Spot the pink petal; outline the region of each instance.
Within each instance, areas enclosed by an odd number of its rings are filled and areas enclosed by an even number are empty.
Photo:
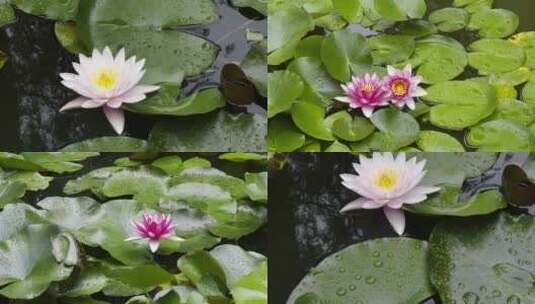
[[[125,125],[125,120],[124,111],[120,109],[115,109],[105,106],[104,105],[103,110],[103,111],[116,133],[120,135],[121,134],[123,133]]]
[[[385,206],[383,210],[386,217],[398,235],[402,235],[404,233],[405,225],[405,217],[403,211],[400,209],[393,209]]]
[[[69,102],[62,107],[59,111],[62,112],[73,109],[82,108],[82,105],[89,100],[90,99],[88,99],[84,97],[79,97]]]

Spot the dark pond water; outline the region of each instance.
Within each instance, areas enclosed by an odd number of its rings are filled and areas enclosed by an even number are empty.
[[[72,111],[68,113],[59,113],[58,109],[68,101],[76,97],[74,93],[60,84],[59,73],[72,71],[72,62],[77,61],[77,57],[69,53],[57,42],[54,33],[54,22],[17,11],[18,21],[0,29],[0,49],[8,55],[9,59],[5,67],[0,70],[0,102],[2,106],[0,121],[2,121],[0,151],[33,151],[56,150],[66,145],[89,138],[115,135],[101,111]],[[221,70],[224,65],[231,62],[241,62],[249,50],[250,43],[244,34],[246,28],[266,35],[267,29],[266,18],[249,9],[238,10],[230,6],[228,0],[215,0],[222,18],[214,23],[193,28],[187,27],[183,30],[203,37],[219,45],[221,50],[213,67],[201,75],[187,80],[181,94],[185,96],[200,88],[219,86]],[[145,139],[158,117],[128,113],[125,135]],[[265,98],[257,97],[257,102],[247,107],[227,106],[232,111],[246,111],[264,115],[267,102]]]
[[[98,157],[90,158],[81,162],[85,167],[81,170],[72,174],[63,174],[59,176],[51,175],[56,177],[45,191],[32,192],[28,192],[22,200],[27,203],[35,206],[38,202],[47,197],[52,196],[64,196],[63,191],[64,186],[69,180],[74,179],[93,170],[107,166],[112,166],[114,161],[118,158],[123,157],[129,157],[133,154],[123,153],[103,153]],[[202,157],[211,161],[214,167],[224,171],[228,174],[242,178],[245,172],[257,172],[266,171],[265,166],[253,162],[241,163],[234,163],[219,160],[216,153],[205,153],[201,154],[189,153],[180,153],[179,155],[184,159],[196,156]],[[222,242],[238,245],[249,251],[255,251],[267,256],[268,252],[268,242],[267,225],[255,232],[236,241],[227,241]],[[167,256],[156,256],[157,262],[168,270],[177,273],[176,262],[181,254],[175,254]],[[126,302],[128,298],[113,297],[113,298],[97,294],[93,297],[114,304],[122,304]],[[109,255],[101,249],[94,249],[87,247],[83,247],[92,255],[98,257],[104,257]],[[4,298],[0,296],[0,303],[12,304],[21,303]],[[76,196],[88,196],[98,200],[91,192],[83,192]],[[159,156],[172,155],[178,155],[169,153],[163,153]],[[38,304],[53,304],[49,303],[41,302]]]
[[[287,166],[281,171],[270,171],[269,188],[270,205],[269,216],[270,229],[269,240],[269,285],[269,298],[272,303],[285,303],[290,293],[308,271],[328,256],[350,245],[371,239],[397,236],[384,216],[382,210],[360,210],[350,215],[340,215],[339,210],[346,204],[355,198],[355,194],[340,184],[339,174],[353,172],[352,163],[357,160],[357,156],[343,153],[291,153],[288,158]],[[495,165],[481,176],[469,179],[464,184],[461,196],[469,196],[480,190],[501,187],[502,170],[505,164],[512,163],[523,164],[527,158],[527,154],[501,154]],[[426,240],[434,226],[442,218],[433,217],[416,216],[406,212],[407,218],[406,236]],[[435,299],[430,299],[426,304],[441,303]],[[516,208],[511,212],[520,212]]]

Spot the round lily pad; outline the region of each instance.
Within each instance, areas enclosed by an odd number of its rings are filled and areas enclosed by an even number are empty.
[[[484,303],[488,304],[519,303],[534,304],[535,300],[533,296],[533,274],[535,270],[535,262],[534,258],[535,248],[535,217],[525,215],[516,217],[505,213],[499,213],[491,216],[462,219],[449,219],[436,226],[431,234],[429,255],[430,277],[432,282],[444,303]]]
[[[465,10],[461,8],[446,8],[438,10],[432,12],[429,17],[429,21],[433,23],[441,32],[452,32],[463,29],[467,25],[470,18],[469,13]]]
[[[469,132],[466,136],[466,141],[468,145],[477,147],[482,151],[493,151],[497,152],[502,151],[530,151],[532,146],[532,139],[529,130],[525,127],[512,121],[502,119],[500,120],[494,120],[483,123],[471,128]]]
[[[478,70],[480,74],[485,75],[508,72],[518,69],[525,63],[526,58],[524,50],[522,47],[510,41],[501,39],[495,39],[485,38],[472,43],[470,46],[471,51],[468,56],[469,65]]]
[[[478,30],[480,36],[490,38],[500,38],[508,36],[514,33],[518,27],[519,23],[519,17],[511,11],[503,9],[484,9],[472,14],[468,28],[470,30]]]
[[[427,276],[427,243],[419,240],[404,238],[385,238],[365,242],[350,246],[326,258],[305,277],[294,290],[288,300],[286,304],[323,303],[363,303],[399,304],[397,303],[416,304],[431,296],[434,292],[430,287]]]

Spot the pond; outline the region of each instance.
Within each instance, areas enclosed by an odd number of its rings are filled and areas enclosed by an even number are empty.
[[[515,33],[532,31],[535,27],[531,13],[535,8],[533,1],[493,1],[492,10],[452,8],[452,0],[427,1],[427,13],[422,9],[424,1],[415,1],[412,10],[391,4],[382,6],[372,1],[367,3],[376,7],[340,5],[333,8],[304,6],[302,11],[288,9],[280,5],[279,10],[302,17],[304,21],[292,29],[297,38],[292,39],[273,32],[281,32],[284,24],[292,24],[281,14],[273,13],[270,31],[273,42],[268,59],[274,92],[285,90],[286,94],[272,94],[269,111],[270,139],[267,146],[273,152],[343,152],[396,151],[402,149],[418,149],[426,152],[493,151],[532,151],[531,140],[535,131],[535,116],[532,111],[531,90],[535,86],[530,77],[532,69],[526,59],[532,55],[524,55],[527,35],[511,36]],[[388,87],[377,85],[382,81],[390,81],[406,67],[406,81],[416,88],[409,98],[397,101]],[[364,74],[376,74],[377,78],[370,83],[378,95],[360,96],[357,89],[364,81]],[[491,3],[480,1],[455,1],[457,5]],[[486,33],[490,28],[500,32]],[[421,20],[411,20],[416,14]]]
[[[30,15],[17,10],[17,22],[0,28],[0,50],[7,54],[8,60],[4,68],[0,70],[0,84],[3,108],[0,118],[3,122],[0,150],[27,151],[44,151],[57,150],[67,145],[87,139],[116,135],[113,131],[100,111],[73,111],[69,113],[57,112],[66,102],[75,98],[75,94],[60,84],[59,73],[72,71],[72,62],[78,62],[77,56],[69,53],[58,41],[54,32],[54,21]],[[184,27],[184,31],[204,38],[218,45],[220,49],[218,56],[212,67],[200,75],[188,78],[182,85],[181,97],[186,97],[201,89],[217,87],[221,87],[221,73],[223,66],[229,63],[240,63],[246,56],[253,42],[248,40],[246,31],[260,33],[266,37],[266,18],[257,12],[249,8],[238,9],[230,5],[228,0],[217,0],[216,4],[220,15],[220,20],[209,24],[193,27]],[[127,116],[127,124],[125,136],[146,139],[155,123],[161,120],[161,116],[142,115],[129,112]],[[253,113],[266,117],[266,99],[256,93],[255,101],[249,105],[239,106],[229,102],[225,109],[233,113],[246,112]]]
[[[81,177],[86,176],[99,169],[105,170],[112,168],[123,170],[130,170],[128,175],[136,175],[136,169],[138,173],[151,167],[150,164],[155,165],[153,161],[158,159],[163,160],[161,163],[165,168],[180,168],[184,162],[188,167],[195,169],[211,164],[213,169],[217,168],[220,175],[226,176],[230,179],[243,179],[246,172],[265,172],[265,162],[258,162],[254,161],[244,162],[236,162],[227,160],[220,158],[220,154],[212,153],[183,153],[179,154],[175,153],[145,154],[119,153],[102,153],[78,162],[81,166],[74,172],[66,172],[61,174],[47,171],[40,171],[41,175],[52,180],[44,190],[36,191],[30,191],[29,189],[21,199],[25,204],[20,204],[12,203],[5,205],[1,205],[2,209],[0,213],[0,224],[3,232],[10,230],[5,226],[7,220],[12,224],[17,221],[16,216],[6,219],[5,213],[10,212],[10,207],[23,212],[20,208],[27,204],[41,210],[46,209],[42,202],[48,200],[54,202],[49,206],[53,209],[57,208],[62,205],[60,197],[64,198],[69,201],[69,205],[74,205],[79,204],[80,200],[87,200],[100,203],[88,209],[97,210],[94,208],[105,208],[114,201],[120,203],[118,206],[127,206],[133,202],[138,205],[140,200],[129,200],[129,196],[122,195],[113,199],[106,199],[92,191],[87,190],[74,194],[66,190],[69,183],[71,184]],[[80,256],[76,264],[76,271],[56,285],[53,283],[51,287],[40,290],[45,294],[34,301],[37,303],[50,304],[55,303],[60,304],[79,303],[80,298],[75,296],[68,301],[69,297],[59,297],[57,293],[59,289],[63,289],[73,285],[71,280],[77,277],[79,272],[85,271],[88,264],[92,259],[96,259],[110,261],[121,261],[123,265],[128,265],[133,266],[138,264],[131,262],[127,256],[133,257],[137,254],[132,250],[132,244],[126,242],[121,237],[121,243],[116,248],[108,247],[102,244],[97,246],[88,246],[82,245],[82,241],[79,241],[77,251]],[[239,238],[230,236],[218,238],[218,241],[209,245],[200,245],[208,250],[221,245],[228,245],[239,246],[245,250],[255,252],[267,257],[267,225],[262,225],[253,231],[245,232]],[[147,267],[154,267],[158,265],[170,273],[176,274],[180,272],[177,267],[177,260],[186,253],[198,252],[199,248],[195,249],[184,249],[187,251],[181,251],[167,252],[163,253],[159,251],[144,262]],[[112,286],[108,291],[114,293],[122,294],[126,292],[125,296],[106,296],[107,292],[89,292],[94,299],[105,301],[105,303],[122,304],[129,300],[133,295],[142,294],[146,292],[116,291],[110,291],[114,288]],[[168,214],[174,214],[171,216],[178,216],[181,220],[173,219],[175,225],[178,230],[185,228],[187,230],[191,228],[196,232],[200,227],[194,227],[199,224],[199,214],[191,213],[187,212],[181,215],[177,213],[173,213],[167,209]],[[94,223],[81,218],[89,215],[92,211],[82,208],[86,211],[73,207],[77,210],[71,209],[59,218],[74,216],[80,216],[77,221],[84,221],[84,225],[76,230],[81,233],[86,228]],[[9,173],[15,173],[16,175],[17,170],[11,171],[9,162],[3,159],[0,168],[0,174],[7,174],[9,180]],[[163,288],[164,284],[156,284],[147,289],[147,293],[152,297]],[[128,214],[127,207],[120,207],[120,212],[116,214],[114,221],[119,221],[119,218]],[[6,263],[6,257],[10,255],[5,248],[1,248],[0,263]],[[20,303],[20,301],[5,298],[0,295],[0,303]],[[238,257],[233,256],[226,262],[231,263],[235,262],[248,264]],[[190,193],[201,193],[202,184],[194,184],[196,188]],[[195,248],[204,242],[201,238],[191,244],[191,248]],[[0,204],[4,204],[5,196],[2,195],[6,193],[3,188],[0,197]],[[24,267],[16,263],[22,263],[22,261],[11,260],[13,266]],[[119,169],[120,162],[129,163],[129,168],[123,167]],[[150,183],[150,174],[144,177],[144,184]],[[233,228],[229,228],[232,224],[229,223],[228,229],[236,229],[235,232],[239,231],[238,224]],[[55,160],[63,158],[61,154],[55,154]],[[75,232],[68,232],[76,235],[77,240],[80,240],[79,235]],[[29,295],[32,291],[25,289],[24,294]],[[206,181],[205,187],[215,187],[209,185],[210,181]],[[141,186],[141,182],[136,182],[135,187],[137,188]],[[154,211],[160,207],[153,206],[149,208]],[[131,217],[124,224],[130,226]],[[150,277],[150,270],[142,274]],[[262,211],[265,223],[265,215],[267,211]],[[184,238],[195,238],[195,236],[190,235]],[[101,233],[107,228],[99,228]],[[163,171],[157,170],[160,177]],[[109,180],[113,178],[113,174],[106,179]],[[245,198],[241,200],[240,204],[244,203]],[[78,166],[74,162],[69,165]],[[166,248],[163,243],[160,248]],[[5,186],[3,181],[0,187]],[[140,166],[133,165],[137,162]],[[158,168],[152,167],[151,171]],[[26,174],[32,174],[30,170]],[[172,284],[181,285],[176,282]],[[34,286],[28,288],[39,288]],[[113,238],[108,234],[109,239]],[[130,253],[124,254],[127,250]],[[152,191],[157,191],[154,187]],[[66,229],[63,225],[61,229]],[[215,233],[225,233],[220,231]],[[195,242],[200,242],[195,246]],[[1,288],[6,288],[6,284]],[[129,287],[125,288],[132,288],[133,284]],[[144,247],[143,251],[148,250]],[[118,260],[111,259],[116,257]],[[142,209],[136,209],[137,212]],[[165,212],[160,209],[159,212]]]
[[[368,240],[387,237],[397,237],[380,209],[372,210],[362,210],[346,215],[340,215],[340,209],[349,202],[355,199],[355,193],[342,186],[339,174],[344,173],[353,173],[352,164],[357,161],[357,155],[334,153],[292,153],[287,156],[287,165],[282,171],[272,170],[270,174],[269,187],[270,207],[269,222],[275,224],[270,226],[269,244],[270,266],[270,290],[269,299],[275,303],[285,303],[292,291],[306,274],[326,257],[348,246]],[[522,164],[527,160],[528,154],[501,154],[495,165],[480,176],[467,179],[463,184],[460,200],[483,190],[500,188],[502,183],[502,172],[505,164],[513,163]],[[427,241],[432,230],[444,217],[428,217],[407,213],[407,228],[404,236]],[[509,211],[515,214],[526,212],[509,206]],[[425,301],[426,304],[441,303],[438,299]]]

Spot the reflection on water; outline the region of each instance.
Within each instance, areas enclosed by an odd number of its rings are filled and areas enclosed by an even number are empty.
[[[284,303],[287,297],[307,271],[331,254],[352,244],[375,238],[396,236],[380,209],[374,210],[361,210],[350,215],[340,215],[339,210],[346,204],[355,198],[355,194],[341,185],[339,174],[353,172],[352,165],[358,158],[352,154],[332,153],[317,154],[306,153],[291,153],[287,167],[282,171],[270,175],[270,230],[270,298],[276,303]],[[467,180],[462,189],[461,198],[468,197],[480,190],[500,189],[503,168],[508,164],[524,164],[529,154],[505,154],[500,155],[495,165],[482,175]],[[406,213],[407,217],[406,236],[427,240],[432,229],[441,217],[426,217]]]
[[[58,109],[68,101],[76,97],[73,92],[60,85],[59,73],[73,70],[71,64],[77,58],[69,53],[56,41],[54,33],[54,22],[17,11],[18,22],[0,28],[0,49],[6,52],[9,57],[7,64],[0,72],[0,89],[2,109],[0,116],[2,123],[2,140],[0,144],[0,150],[56,150],[68,144],[89,138],[115,135],[100,110],[84,111],[72,111],[68,113],[58,113]],[[220,45],[221,51],[212,69],[202,75],[188,79],[182,92],[184,96],[200,88],[218,86],[220,70],[224,64],[242,60],[248,52],[249,44],[244,34],[245,28],[266,34],[266,20],[259,20],[257,13],[254,20],[243,15],[255,15],[245,10],[243,14],[228,5],[227,0],[216,0],[222,18],[215,23],[193,28],[184,27],[184,30],[204,37]],[[127,113],[126,135],[145,139],[158,117]],[[259,104],[248,107],[247,111],[265,115],[265,100],[259,100]]]

